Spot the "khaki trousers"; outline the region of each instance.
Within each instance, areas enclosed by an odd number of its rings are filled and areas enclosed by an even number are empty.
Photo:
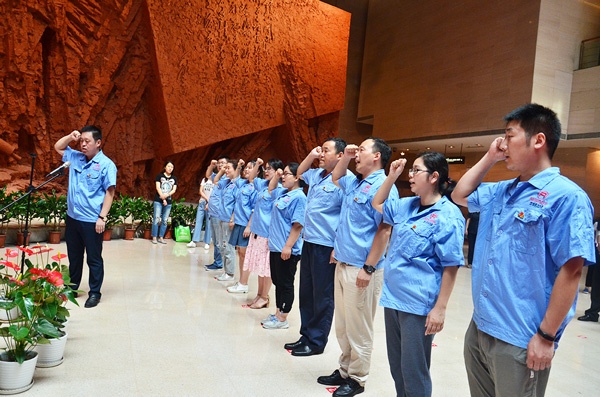
[[[359,289],[356,285],[357,276],[361,268],[343,263],[339,261],[336,267],[334,284],[335,320],[335,326],[336,334],[342,353],[339,359],[340,371],[343,378],[349,377],[355,380],[363,387],[368,377],[370,366],[373,343],[373,323],[383,284],[383,270],[378,270],[372,275],[368,287]]]

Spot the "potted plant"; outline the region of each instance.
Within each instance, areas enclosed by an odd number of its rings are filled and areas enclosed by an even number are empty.
[[[68,270],[56,262],[33,265],[28,257],[25,262],[27,269],[23,274],[16,277],[9,278],[9,282],[14,283],[12,287],[13,302],[7,303],[0,303],[0,307],[6,308],[17,306],[21,314],[16,318],[0,325],[0,335],[3,339],[6,347],[4,353],[0,354],[0,389],[25,391],[32,384],[33,372],[39,355],[34,350],[36,345],[49,343],[49,338],[57,338],[61,336],[59,328],[56,324],[58,312],[67,300],[77,304],[73,290],[65,284],[65,275],[68,284]],[[43,253],[47,253],[53,249],[38,246],[31,248],[19,247],[30,257],[35,255],[38,263]],[[6,258],[2,264],[7,265],[10,261]],[[1,373],[5,369],[9,370],[11,374]],[[26,374],[20,374],[24,371],[31,371]]]
[[[0,213],[0,248],[3,248],[5,245],[7,229],[9,223],[12,216],[10,207],[4,211]],[[3,208],[12,202],[15,196],[14,193],[9,194],[6,187],[0,188],[0,208]]]
[[[137,207],[137,202],[136,198],[130,197],[126,195],[121,195],[120,201],[122,208],[121,218],[125,226],[124,235],[124,240],[133,240],[135,232],[135,228],[134,223],[135,221],[134,216],[134,212],[137,212],[136,205]],[[126,222],[131,219],[130,223]]]
[[[153,203],[147,200],[142,197],[138,197],[138,202],[136,206],[136,212],[134,216],[139,222],[137,229],[141,230],[145,239],[151,239],[151,225],[153,217]]]
[[[30,236],[29,234],[26,243],[24,240],[24,231],[26,223],[31,225],[31,220],[36,216],[38,195],[32,194],[30,198],[31,202],[30,203],[29,213],[27,217],[27,198],[21,200],[11,207],[11,216],[16,222],[18,226],[17,239],[17,245],[28,245]]]
[[[107,215],[107,220],[104,233],[103,240],[107,241],[111,240],[112,232],[114,227],[122,222],[123,214],[123,210],[122,205],[120,200],[113,200],[111,207]]]
[[[66,196],[61,195],[57,195],[55,190],[53,188],[51,194],[43,193],[43,196],[37,201],[37,216],[43,219],[45,226],[49,223],[51,224],[48,241],[51,244],[56,244],[60,243],[61,232],[60,227],[62,221],[66,220],[67,208]]]

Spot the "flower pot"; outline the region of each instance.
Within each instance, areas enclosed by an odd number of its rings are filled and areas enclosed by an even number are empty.
[[[151,229],[144,229],[144,231],[143,238],[149,240],[153,239],[152,238],[151,233]]]
[[[172,233],[170,225],[166,230],[165,232],[164,239],[171,239],[172,237]]]
[[[61,232],[60,230],[56,231],[52,230],[50,232],[49,230],[48,243],[51,244],[59,244],[61,239]]]
[[[22,232],[17,232],[16,238],[16,242],[18,246],[24,246],[22,245],[28,246],[30,241],[31,234],[28,234],[27,242],[24,243],[24,233]]]
[[[103,234],[103,241],[110,241],[111,239],[112,233],[112,229],[106,229]]]
[[[19,317],[21,313],[20,312],[19,308],[15,306],[15,307],[9,310],[0,309],[0,320],[5,321],[13,320]],[[0,302],[11,302],[8,300],[4,299],[0,298]]]
[[[124,239],[127,240],[133,240],[134,238],[135,233],[135,229],[131,228],[125,228],[124,231]]]
[[[31,388],[33,384],[33,377],[38,357],[37,352],[28,352],[27,358],[23,364],[11,361],[6,361],[8,357],[7,353],[4,352],[0,354],[0,394],[15,394],[23,392]]]
[[[4,248],[5,246],[6,239],[6,235],[4,234],[0,234],[0,248]]]
[[[68,334],[64,333],[66,334],[61,337],[56,339],[49,339],[50,343],[48,344],[38,344],[34,349],[38,354],[38,358],[36,366],[42,368],[54,367],[60,365],[64,360],[64,353],[67,340]]]

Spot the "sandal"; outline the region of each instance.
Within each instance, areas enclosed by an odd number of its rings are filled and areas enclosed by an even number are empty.
[[[259,303],[262,298],[260,298],[255,302],[250,305],[249,308],[253,309],[257,309],[268,308],[270,302],[268,296],[260,305]]]

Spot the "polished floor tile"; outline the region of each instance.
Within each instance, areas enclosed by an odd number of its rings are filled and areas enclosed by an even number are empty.
[[[327,388],[316,383],[317,376],[329,374],[337,367],[339,348],[333,331],[324,354],[310,357],[293,357],[283,349],[283,344],[297,340],[300,322],[297,301],[289,317],[290,328],[286,330],[263,330],[259,321],[274,311],[274,294],[271,290],[272,303],[270,309],[254,310],[241,307],[256,294],[256,277],[251,277],[249,294],[229,294],[225,288],[231,284],[213,280],[218,272],[206,272],[202,266],[211,263],[211,252],[202,248],[188,249],[185,244],[169,241],[167,245],[153,245],[148,240],[137,239],[133,241],[115,240],[104,243],[105,273],[102,300],[96,308],[83,309],[86,296],[78,297],[81,307],[73,307],[64,364],[57,367],[36,370],[34,385],[26,396],[70,395],[80,396],[330,396]],[[445,330],[435,337],[431,369],[435,396],[469,396],[462,354],[463,336],[471,316],[470,269],[460,269],[456,286],[448,307]],[[556,355],[546,396],[597,395],[600,385],[597,368],[600,363],[600,323],[583,323],[575,320],[569,325]],[[394,396],[395,392],[387,361],[382,308],[377,311],[371,374],[363,396]],[[578,316],[589,306],[589,295],[579,294]],[[53,248],[65,252],[64,243]],[[87,290],[87,280],[80,289]]]

